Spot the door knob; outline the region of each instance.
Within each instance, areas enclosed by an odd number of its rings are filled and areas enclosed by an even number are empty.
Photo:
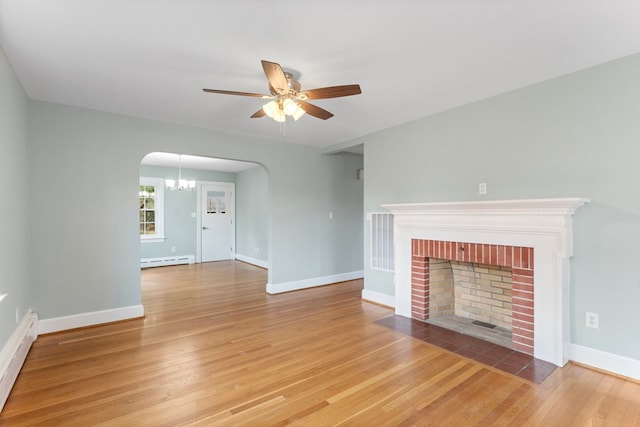
[[[202,229],[205,230],[209,229],[209,227],[203,226]]]

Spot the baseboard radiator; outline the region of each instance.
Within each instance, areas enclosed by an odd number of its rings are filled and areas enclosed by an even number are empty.
[[[1,412],[23,364],[25,360],[33,342],[37,339],[37,314],[29,310],[20,323],[0,353],[0,412]]]
[[[156,258],[147,258],[141,259],[141,268],[145,268],[154,267],[175,265],[186,264],[191,264],[195,263],[195,255],[183,255],[181,256],[160,257]]]

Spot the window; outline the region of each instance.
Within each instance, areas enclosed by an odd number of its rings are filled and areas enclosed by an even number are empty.
[[[226,213],[226,193],[223,191],[207,191],[207,214],[214,214],[218,213],[222,214]]]
[[[393,227],[393,215],[389,213],[370,213],[368,216],[370,220],[370,267],[373,269],[394,272]]]
[[[139,185],[139,223],[140,237],[142,242],[159,242],[164,241],[164,183],[162,178],[151,178],[141,177]]]

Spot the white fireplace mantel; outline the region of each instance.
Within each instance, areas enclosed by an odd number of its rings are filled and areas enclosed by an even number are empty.
[[[391,204],[381,205],[392,212],[394,219],[395,296],[396,314],[411,318],[411,239],[451,241],[529,247],[534,247],[534,357],[562,366],[568,361],[566,351],[569,338],[569,259],[573,254],[573,216],[576,210],[590,200],[583,198],[551,198],[542,199],[482,201],[431,203]]]

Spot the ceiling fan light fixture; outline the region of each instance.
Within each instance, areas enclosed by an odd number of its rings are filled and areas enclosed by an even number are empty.
[[[292,116],[296,113],[298,109],[298,105],[292,98],[288,97],[283,102],[283,109],[285,114],[291,116]]]
[[[286,118],[286,115],[284,111],[280,108],[278,108],[275,112],[272,118],[277,122],[281,123],[285,122]]]
[[[263,106],[263,109],[267,116],[271,117],[269,118],[274,118],[274,117],[279,109],[280,109],[278,103],[274,100],[273,100]]]
[[[299,118],[300,118],[305,114],[305,110],[301,108],[297,103],[296,105],[297,109],[296,110],[292,115],[292,116],[296,122]]]

